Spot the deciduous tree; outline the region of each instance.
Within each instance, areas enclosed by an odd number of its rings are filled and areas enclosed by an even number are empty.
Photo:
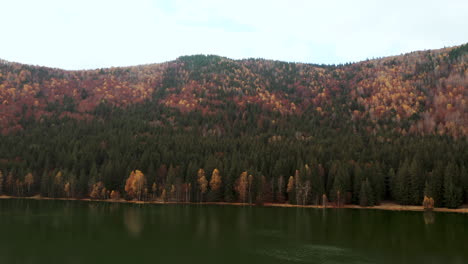
[[[27,194],[30,195],[31,193],[31,188],[34,183],[34,178],[32,174],[33,173],[29,173],[25,176],[25,180],[24,181],[26,185],[27,189]]]
[[[248,186],[247,171],[243,171],[245,172],[242,172],[238,180],[237,179],[236,189],[237,194],[238,192],[239,199],[240,201],[245,203],[247,200],[247,192]]]
[[[126,190],[128,196],[133,199],[142,200],[142,198],[144,190],[146,183],[146,179],[144,174],[139,170],[134,170],[134,172],[133,170],[128,178],[127,178],[125,186],[125,192]]]
[[[222,179],[220,175],[219,170],[215,168],[212,173],[211,179],[210,182],[211,194],[213,201],[218,201],[220,198],[220,190],[222,186]]]
[[[204,201],[203,200],[203,195],[207,192],[208,186],[208,182],[205,176],[205,172],[204,170],[200,168],[198,171],[197,176],[197,182],[199,187],[200,195],[200,202]]]

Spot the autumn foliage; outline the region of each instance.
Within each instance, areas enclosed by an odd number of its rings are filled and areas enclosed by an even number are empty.
[[[134,170],[127,179],[125,185],[125,192],[126,190],[128,196],[134,199],[141,200],[143,196],[146,183],[146,179],[144,174],[139,170]]]
[[[23,117],[39,120],[60,112],[60,118],[93,119],[93,111],[103,102],[123,108],[149,100],[184,113],[198,111],[208,116],[216,114],[218,108],[226,99],[234,103],[240,113],[244,112],[249,104],[256,104],[264,111],[279,113],[284,116],[314,113],[326,118],[339,109],[343,109],[349,118],[355,122],[362,120],[372,121],[368,128],[372,130],[382,129],[380,121],[392,122],[394,130],[400,133],[433,134],[447,134],[455,137],[468,136],[468,119],[466,91],[467,84],[466,46],[419,52],[343,65],[329,66],[250,59],[237,61],[217,56],[184,56],[167,63],[130,67],[80,71],[67,71],[0,61],[0,126],[3,134],[24,129],[19,120]],[[337,98],[346,98],[342,104],[337,104]]]
[[[434,199],[432,197],[424,196],[423,204],[423,208],[426,210],[433,210],[434,208]]]

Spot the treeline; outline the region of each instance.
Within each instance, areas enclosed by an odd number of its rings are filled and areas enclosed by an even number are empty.
[[[88,198],[99,199],[128,199],[191,202],[224,202],[313,204],[332,203],[338,205],[348,204],[373,205],[386,201],[394,201],[400,204],[421,205],[425,196],[433,199],[435,206],[455,208],[468,201],[468,144],[465,138],[456,140],[448,136],[434,135],[422,136],[406,135],[382,129],[375,133],[368,133],[365,123],[350,122],[337,108],[335,117],[324,119],[316,112],[301,116],[282,116],[277,113],[264,113],[256,104],[247,104],[245,112],[239,113],[234,105],[221,105],[218,114],[206,116],[199,112],[182,113],[148,101],[125,110],[105,104],[99,105],[93,114],[96,118],[89,121],[59,118],[60,114],[38,121],[22,118],[23,131],[0,136],[0,195]]]

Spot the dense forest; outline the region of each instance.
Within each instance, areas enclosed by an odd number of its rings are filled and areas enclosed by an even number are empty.
[[[339,206],[344,204],[375,205],[385,200],[407,205],[419,205],[456,208],[468,201],[468,68],[468,43],[457,47],[418,52],[342,65],[318,65],[273,61],[258,59],[234,60],[212,55],[183,56],[174,61],[160,64],[80,71],[69,71],[0,61],[0,195],[143,200],[191,202],[220,202],[319,204],[326,202]]]

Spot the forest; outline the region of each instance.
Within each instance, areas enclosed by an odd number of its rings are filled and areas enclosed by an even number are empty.
[[[418,52],[342,65],[319,65],[271,61],[260,59],[234,60],[212,55],[183,56],[174,61],[158,64],[80,71],[69,71],[0,61],[0,195],[28,197],[78,198],[180,202],[219,202],[314,204],[330,203],[336,206],[351,204],[370,206],[390,201],[400,204],[456,208],[468,202],[468,131],[467,76],[468,43],[457,47]]]

